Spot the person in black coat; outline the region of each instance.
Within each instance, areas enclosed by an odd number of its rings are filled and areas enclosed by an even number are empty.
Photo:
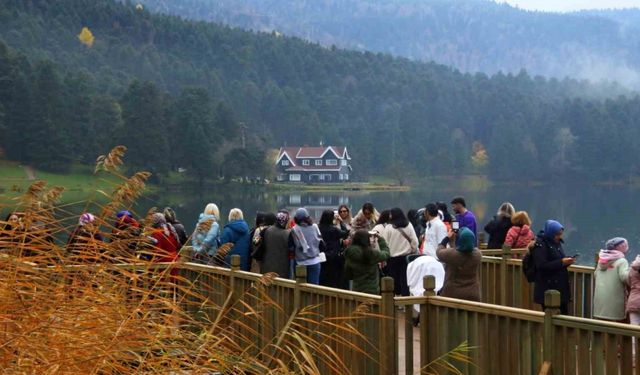
[[[349,230],[341,223],[341,227],[337,227],[333,222],[337,219],[334,211],[326,210],[322,213],[319,225],[322,238],[325,243],[325,248],[326,262],[321,266],[320,281],[320,285],[336,288],[348,289],[347,282],[343,275],[344,269],[343,241],[347,239],[349,235]]]
[[[497,213],[489,223],[484,227],[484,231],[489,234],[489,238],[487,248],[490,249],[501,249],[505,241],[507,233],[512,226],[511,218],[515,212],[513,205],[509,202],[505,202],[500,207]]]
[[[535,268],[534,302],[540,304],[544,310],[544,295],[547,290],[556,290],[560,292],[561,296],[561,305],[560,309],[562,314],[568,314],[568,304],[571,298],[571,293],[569,281],[568,267],[575,262],[574,258],[566,256],[562,247],[563,242],[562,238],[564,231],[563,226],[558,222],[554,220],[547,220],[543,231],[541,231],[530,249]]]

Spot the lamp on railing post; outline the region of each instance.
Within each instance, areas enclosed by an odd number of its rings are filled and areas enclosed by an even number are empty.
[[[429,354],[428,327],[429,318],[428,313],[429,298],[425,298],[423,302],[420,306],[420,367],[423,368],[431,361]],[[423,278],[423,286],[425,290],[423,296],[427,297],[436,296],[435,289],[436,284],[435,277],[431,275],[428,275]],[[426,374],[426,369],[423,369],[421,373]]]
[[[511,251],[511,246],[503,245],[502,248],[502,253],[500,267],[500,276],[501,276],[499,288],[500,288],[500,299],[499,303],[504,306],[508,306],[507,302],[507,287],[512,287],[512,283],[507,281],[507,262],[512,258]]]
[[[544,329],[543,352],[543,360],[549,364],[553,365],[553,357],[557,354],[555,348],[555,343],[553,319],[555,315],[559,315],[560,313],[561,295],[559,291],[555,290],[549,290],[545,292],[544,299],[545,314],[544,319]]]
[[[381,303],[380,307],[381,321],[380,350],[380,374],[393,374],[397,373],[397,340],[395,318],[394,287],[394,280],[390,277],[383,277],[381,280]]]

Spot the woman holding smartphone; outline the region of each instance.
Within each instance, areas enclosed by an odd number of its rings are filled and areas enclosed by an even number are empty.
[[[575,258],[566,256],[562,246],[564,242],[563,239],[564,228],[558,221],[552,220],[547,220],[543,231],[541,231],[536,240],[530,247],[531,256],[535,265],[535,271],[534,302],[541,305],[544,311],[544,295],[547,290],[556,290],[560,292],[561,296],[561,304],[560,309],[562,314],[568,314],[568,306],[571,296],[569,281],[569,276],[567,268],[575,262]]]
[[[345,252],[345,274],[346,278],[353,281],[353,290],[359,292],[373,294],[380,294],[379,284],[380,279],[378,263],[385,261],[389,258],[390,254],[386,241],[375,232],[370,232],[366,230],[358,230],[354,233],[352,242]]]

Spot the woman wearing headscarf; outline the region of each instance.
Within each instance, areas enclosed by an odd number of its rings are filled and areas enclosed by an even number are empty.
[[[218,222],[219,213],[219,209],[217,205],[213,203],[209,203],[200,215],[194,232],[191,239],[194,251],[194,261],[201,263],[208,264],[213,261],[213,257],[217,251],[219,243],[220,231],[220,226]]]
[[[262,240],[262,250],[254,254],[254,258],[259,262],[261,273],[275,273],[282,278],[290,278],[290,270],[289,247],[291,231],[288,227],[290,218],[289,213],[285,210],[281,210],[276,214],[275,225],[270,226],[264,230],[264,234]]]
[[[318,227],[313,221],[308,212],[305,208],[299,208],[294,215],[294,221],[296,225],[292,229],[292,238],[293,242],[291,244],[295,252],[295,260],[296,264],[306,266],[307,270],[307,283],[319,285],[321,266],[320,248],[323,244],[321,234]]]
[[[593,316],[599,319],[615,321],[623,321],[626,317],[625,307],[626,293],[626,289],[629,273],[629,265],[625,257],[629,248],[627,240],[621,237],[617,237],[609,240],[605,243],[605,249],[599,251],[598,262],[594,275],[595,279],[594,304]]]
[[[541,305],[544,311],[544,295],[547,290],[556,290],[560,292],[561,296],[561,304],[560,308],[562,314],[568,314],[568,306],[571,296],[569,281],[568,267],[575,262],[574,258],[566,256],[562,246],[564,242],[563,239],[564,228],[558,221],[552,220],[547,220],[543,229],[538,235],[530,251],[535,267],[534,302]]]
[[[353,280],[353,290],[357,292],[373,294],[380,294],[380,276],[378,264],[388,259],[390,255],[388,247],[385,240],[377,234],[371,234],[366,230],[357,230],[353,236],[353,240],[350,246],[345,250],[345,277],[350,280]]]
[[[152,230],[150,236],[154,239],[156,252],[154,258],[157,262],[172,262],[177,261],[179,247],[178,236],[174,228],[167,223],[163,213],[154,213],[151,217],[151,226]]]
[[[111,235],[111,247],[116,254],[113,254],[114,257],[126,261],[132,260],[134,257],[142,238],[141,236],[142,230],[138,221],[135,219],[130,211],[124,210],[117,213]]]
[[[67,243],[67,249],[72,256],[78,259],[93,261],[97,260],[104,249],[103,243],[104,239],[101,233],[100,233],[96,218],[92,213],[84,213],[80,215],[77,226],[70,236]]]
[[[447,237],[444,238],[436,251],[437,257],[444,266],[445,274],[443,286],[440,292],[441,296],[479,302],[481,298],[479,274],[482,257],[480,251],[475,247],[476,241],[474,234],[470,229],[463,227],[456,236],[453,230],[449,231]],[[455,240],[456,248],[447,247],[452,240]]]
[[[256,216],[255,225],[250,232],[251,243],[250,246],[250,272],[260,273],[260,269],[258,261],[254,256],[264,252],[263,240],[265,230],[270,226],[275,224],[276,216],[272,213],[257,212]]]
[[[180,248],[187,243],[188,239],[184,225],[178,220],[175,211],[170,207],[166,207],[163,211],[166,220],[169,225],[173,226],[178,236],[179,244]]]

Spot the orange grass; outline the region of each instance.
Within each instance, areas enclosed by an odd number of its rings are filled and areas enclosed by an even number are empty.
[[[0,222],[0,365],[4,373],[54,374],[75,373],[82,374],[155,373],[229,373],[318,374],[321,366],[334,373],[350,374],[349,365],[336,352],[336,348],[355,345],[341,339],[340,332],[355,332],[353,325],[361,311],[354,311],[353,315],[324,322],[312,306],[296,312],[288,325],[276,332],[268,317],[285,313],[266,292],[275,275],[266,275],[232,299],[230,293],[222,304],[215,304],[203,289],[200,280],[189,280],[181,275],[178,264],[160,264],[142,260],[141,253],[159,251],[146,243],[146,231],[105,242],[90,241],[79,251],[69,254],[63,241],[74,228],[80,211],[93,211],[103,233],[110,233],[115,212],[130,208],[143,192],[149,173],[141,171],[128,178],[119,172],[126,149],[120,146],[97,160],[96,172],[116,175],[122,182],[109,197],[109,202],[103,205],[90,201],[77,203],[73,206],[55,206],[63,191],[59,187],[48,188],[44,181],[35,182],[21,198],[3,205],[21,213],[24,229],[9,231],[5,222]],[[261,332],[273,332],[268,340],[257,340]]]

